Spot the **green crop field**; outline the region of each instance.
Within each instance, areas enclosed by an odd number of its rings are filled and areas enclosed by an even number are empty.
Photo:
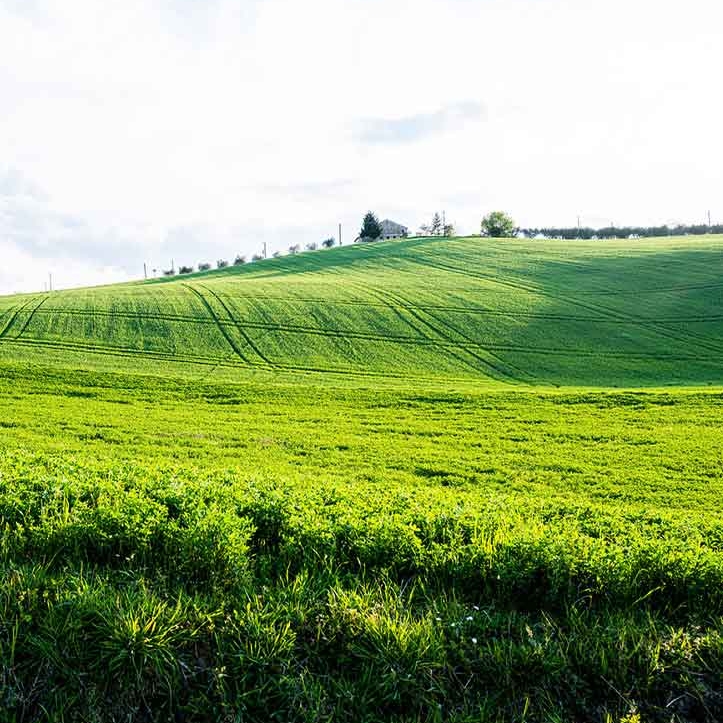
[[[0,299],[0,721],[298,721],[694,723],[723,721],[723,237],[710,236],[611,242],[412,240],[345,247],[183,277]]]

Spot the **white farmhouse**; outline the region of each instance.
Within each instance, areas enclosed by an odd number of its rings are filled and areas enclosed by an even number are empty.
[[[381,239],[407,238],[408,233],[408,228],[388,219],[384,219],[380,224],[382,230]]]

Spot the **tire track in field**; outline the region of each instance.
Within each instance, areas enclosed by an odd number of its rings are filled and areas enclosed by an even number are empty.
[[[512,281],[507,277],[496,277],[478,272],[466,271],[453,266],[441,263],[437,264],[428,260],[416,259],[419,264],[434,268],[440,267],[452,272],[468,277],[498,283],[514,289],[523,290],[549,299],[553,301],[563,301],[573,306],[595,312],[606,319],[620,323],[629,323],[635,324],[659,336],[684,344],[696,343],[695,338],[686,334],[681,335],[674,333],[652,320],[621,312],[604,305],[591,302],[584,302],[563,292],[554,293],[543,288],[517,281]],[[723,348],[713,344],[697,341],[699,346],[709,351],[723,353]]]
[[[48,296],[44,296],[37,305],[33,308],[25,322],[19,332],[15,335],[15,339],[16,339],[22,336],[29,326],[33,318],[36,313],[43,305],[47,301],[49,297]]]
[[[723,284],[717,283],[711,283],[709,284],[694,284],[663,287],[646,288],[637,290],[623,289],[608,289],[579,291],[581,295],[605,296],[628,295],[642,295],[662,293],[673,293],[700,290],[708,290],[723,289]]]
[[[492,353],[496,351],[530,351],[529,347],[523,345],[507,344],[487,344],[476,341],[450,323],[437,319],[441,323],[446,323],[454,333],[458,334],[464,341],[436,339],[426,336],[404,336],[380,333],[376,334],[345,329],[334,329],[287,324],[276,324],[256,322],[245,322],[244,325],[269,333],[278,332],[304,335],[351,339],[416,346],[435,346],[446,349],[453,348],[463,351],[470,347]],[[566,354],[571,353],[568,348],[535,346],[533,351],[546,352],[557,354]],[[213,319],[200,319],[196,317],[184,317],[181,320],[215,327],[216,323]],[[574,353],[584,355],[607,354],[596,350],[577,349]],[[68,312],[84,318],[92,317],[97,312]],[[430,309],[447,309],[447,307],[412,307],[426,312]],[[226,327],[235,326],[232,322],[218,319],[218,323]],[[636,353],[641,357],[659,357],[658,353],[652,354]],[[177,357],[177,353],[157,351],[158,354],[168,354],[169,358]],[[454,312],[464,312],[464,307],[452,307]],[[126,318],[138,319],[137,314],[127,314]],[[388,304],[374,304],[385,309],[390,309]],[[105,317],[117,315],[102,312]],[[128,350],[136,354],[142,350]],[[159,318],[169,320],[164,317],[154,316],[154,320]],[[679,356],[675,358],[693,358],[686,356]],[[400,315],[401,319],[408,323],[404,316]],[[505,312],[504,316],[514,316]],[[510,366],[515,365],[502,361]]]
[[[1,341],[7,345],[12,345],[34,347],[44,347],[62,350],[95,353],[108,356],[115,356],[133,358],[143,357],[160,361],[201,364],[207,365],[222,364],[227,357],[222,358],[185,355],[181,355],[173,353],[140,349],[136,350],[125,347],[115,347],[107,345],[100,345],[84,344],[80,342],[71,342],[43,339],[6,338]],[[226,365],[237,369],[239,364],[235,363]]]
[[[18,307],[12,312],[10,317],[3,328],[0,332],[0,339],[4,339],[20,313],[30,304],[35,301],[36,301],[37,297],[33,297],[27,301],[23,304]]]
[[[182,284],[199,298],[215,323],[215,324],[237,356],[246,364],[251,365],[253,364],[251,363],[238,346],[227,331],[224,325],[221,323],[213,309],[201,292],[188,284]]]
[[[258,347],[247,333],[231,313],[228,307],[220,297],[210,288],[203,284],[199,283],[199,285],[214,297],[227,314],[231,322],[249,346],[265,365],[272,367],[275,365]]]
[[[212,357],[181,355],[167,352],[144,350],[134,350],[123,347],[104,346],[51,340],[6,338],[1,342],[9,346],[46,347],[60,350],[93,353],[101,355],[134,358],[143,357],[157,361],[218,366],[233,369],[241,368],[237,362],[231,363],[228,355],[223,357]],[[573,350],[557,348],[532,348],[524,346],[494,346],[495,350],[514,351],[528,354],[549,355],[572,358],[582,356],[622,359],[663,359],[667,361],[719,361],[719,356],[705,357],[698,355],[666,355],[638,353],[602,352],[595,350]],[[302,366],[281,363],[276,366],[277,370],[296,371],[294,370],[335,373],[342,374],[346,373],[364,376],[410,378],[409,374],[396,374],[392,372],[356,370],[351,368],[333,368]],[[412,375],[419,379],[430,379],[423,375]],[[478,368],[468,364],[472,370],[478,373]],[[455,349],[464,349],[455,345]],[[256,369],[263,370],[257,364]]]
[[[505,378],[517,382],[522,381],[503,368],[474,352],[464,345],[451,338],[449,334],[449,326],[442,323],[442,328],[440,328],[426,319],[413,307],[408,304],[402,297],[392,292],[380,292],[386,294],[391,300],[396,302],[423,325],[449,343],[454,344],[467,354],[482,364],[486,369],[490,369]],[[488,350],[484,350],[499,362],[500,360],[495,357]],[[435,319],[437,323],[441,322],[437,319]]]
[[[168,353],[139,350],[135,351],[124,348],[87,345],[78,343],[43,340],[17,339],[5,339],[4,344],[34,348],[48,348],[64,351],[82,352],[117,358],[118,357],[133,359],[143,357],[156,361],[209,366],[212,372],[220,367],[231,370],[248,369],[271,372],[314,373],[363,378],[388,378],[406,380],[416,380],[428,382],[432,377],[417,374],[399,373],[383,371],[378,372],[359,369],[338,367],[302,366],[280,363],[273,368],[253,367],[244,367],[235,362],[228,362],[228,356],[221,359],[206,357],[196,357],[173,355]],[[444,376],[449,380],[468,380],[470,377]]]
[[[517,381],[523,381],[526,376],[527,381],[534,383],[538,381],[537,377],[527,371],[495,354],[492,350],[501,350],[500,345],[486,345],[476,341],[447,320],[441,318],[427,309],[422,310],[437,323],[443,325],[443,328],[456,334],[463,339],[468,344],[474,347],[483,349],[501,365],[514,370],[520,376],[516,377],[508,372],[501,372],[506,374]]]
[[[13,305],[4,311],[1,318],[4,320],[7,319],[7,320],[0,329],[0,340],[6,332],[6,330],[12,322],[14,316],[18,309],[17,305]]]
[[[417,304],[409,303],[408,307],[423,311],[438,311],[483,316],[591,323],[628,324],[632,325],[640,323],[637,319],[605,319],[598,316],[580,316],[539,312],[532,312],[434,304]],[[216,323],[213,319],[164,313],[155,313],[143,316],[136,311],[108,311],[100,309],[85,310],[79,309],[66,309],[53,307],[52,309],[41,309],[35,310],[41,315],[59,315],[78,316],[84,318],[100,317],[121,318],[142,321],[147,319],[212,326]],[[229,298],[251,301],[264,301],[268,300],[306,303],[313,305],[352,306],[373,309],[390,309],[389,305],[382,302],[362,301],[349,301],[288,297],[275,297],[241,296],[235,294]],[[684,323],[703,323],[723,321],[723,315],[693,315],[655,318],[655,323],[663,324]],[[242,326],[262,329],[266,327],[265,323],[244,321]],[[219,319],[219,323],[233,327],[234,322]],[[638,317],[644,323],[651,320],[644,317]]]
[[[425,328],[430,330],[446,344],[439,344],[435,345],[441,350],[445,350],[456,359],[472,369],[479,374],[480,369],[463,357],[462,353],[468,355],[483,365],[485,369],[491,370],[506,379],[517,382],[521,380],[487,359],[451,338],[444,329],[440,329],[423,317],[417,310],[410,306],[400,297],[392,292],[378,288],[369,289],[374,293],[391,308],[402,308]],[[417,333],[423,333],[416,327]]]
[[[433,339],[428,336],[428,332],[416,325],[406,316],[401,311],[398,304],[394,304],[380,289],[366,287],[360,282],[349,279],[348,282],[361,289],[366,293],[374,295],[381,301],[382,305],[391,311],[407,326],[414,330],[420,338],[428,338],[437,349],[442,350],[442,345],[443,339]],[[453,351],[450,355],[466,367],[472,369],[475,373],[479,373],[479,369],[467,359]]]

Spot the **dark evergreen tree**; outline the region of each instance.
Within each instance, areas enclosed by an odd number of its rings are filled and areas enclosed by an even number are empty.
[[[370,211],[364,216],[362,227],[359,236],[362,241],[376,241],[382,234],[382,228],[376,216]]]
[[[441,235],[443,231],[442,224],[442,220],[439,213],[435,212],[432,221],[430,228],[430,235]]]

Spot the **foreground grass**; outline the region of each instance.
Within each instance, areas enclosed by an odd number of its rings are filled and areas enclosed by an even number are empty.
[[[45,720],[442,721],[716,721],[723,718],[723,482],[720,425],[723,397],[719,391],[646,393],[477,391],[470,384],[451,393],[413,384],[384,390],[290,383],[224,385],[10,364],[0,374],[0,563],[4,582],[0,594],[1,715],[7,720]]]

